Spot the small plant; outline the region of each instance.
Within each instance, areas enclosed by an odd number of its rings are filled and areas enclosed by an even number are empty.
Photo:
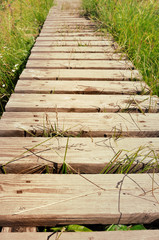
[[[0,5],[0,34],[1,38],[0,45],[0,115],[4,111],[4,107],[14,89],[15,84],[25,65],[31,49],[47,15],[50,8],[53,4],[53,0],[26,0],[28,1],[20,0],[16,0],[12,1],[3,1]]]
[[[74,224],[73,225],[69,225],[46,228],[46,227],[41,230],[44,232],[48,232],[53,231],[54,233],[61,232],[59,233],[68,232],[85,232],[102,231],[121,231],[138,230],[146,230],[146,229],[143,224],[135,225],[115,225],[115,224],[104,226],[93,225],[85,226]]]
[[[159,40],[158,21],[159,21],[158,14],[159,8],[158,1],[154,0],[141,1],[135,0],[83,0],[83,8],[86,16],[90,16],[92,18],[97,21],[98,28],[105,31],[102,32],[110,32],[113,36],[115,41],[117,41],[119,45],[121,50],[125,52],[133,63],[136,68],[139,69],[146,83],[151,87],[153,94],[159,95],[159,86],[158,55],[159,49],[158,38]]]
[[[59,232],[63,231],[70,232],[92,232],[92,230],[84,226],[80,225],[66,225],[68,226],[56,227],[51,228],[49,229],[55,232]]]
[[[107,232],[108,231],[121,231],[136,230],[145,230],[146,229],[142,224],[138,225],[128,225],[130,226],[124,225],[115,225],[113,224],[105,228]]]
[[[158,159],[159,157],[157,153],[152,149],[148,147],[144,147],[140,146],[139,148],[135,150],[129,151],[122,149],[117,152],[113,157],[109,163],[105,166],[101,172],[101,174],[108,174],[116,173],[120,174],[137,173],[143,173],[154,172],[159,172],[159,164]]]

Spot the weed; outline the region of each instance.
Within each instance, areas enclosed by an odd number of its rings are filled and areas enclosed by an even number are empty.
[[[83,6],[85,13],[85,15],[90,16],[94,19],[98,21],[98,26],[101,30],[105,29],[112,34],[114,38],[118,43],[123,51],[127,53],[130,59],[143,75],[143,79],[149,84],[152,90],[153,94],[159,95],[159,83],[158,58],[159,46],[158,41],[159,37],[158,24],[159,19],[158,18],[158,1],[154,0],[141,1],[135,0],[83,0]]]
[[[101,172],[101,174],[108,174],[116,173],[120,174],[137,173],[143,173],[154,172],[159,172],[159,168],[158,155],[154,150],[148,147],[143,147],[141,146],[137,149],[135,149],[131,151],[129,151],[122,149],[115,153],[113,157],[110,162],[106,164],[106,165]]]
[[[0,47],[0,110],[1,114],[4,110],[4,107],[14,89],[14,87],[19,76],[25,66],[28,57],[30,53],[30,50],[33,45],[35,41],[35,37],[38,35],[41,28],[49,10],[53,3],[53,0],[30,0],[26,1],[22,0],[17,0],[13,1],[3,1],[0,7],[0,34],[1,38]]]

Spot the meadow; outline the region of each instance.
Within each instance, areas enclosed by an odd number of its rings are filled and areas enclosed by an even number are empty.
[[[84,14],[97,21],[97,25],[100,30],[104,32],[108,31],[112,34],[115,40],[119,45],[122,51],[126,52],[129,58],[134,64],[136,68],[140,70],[144,80],[152,89],[152,94],[159,95],[159,71],[158,69],[159,51],[159,1],[158,0],[83,0]]]
[[[53,0],[0,0],[0,34],[1,38],[0,45],[0,115],[4,110],[5,105],[14,89],[17,80],[24,67],[31,50],[36,38],[38,35],[50,8],[53,4]]]

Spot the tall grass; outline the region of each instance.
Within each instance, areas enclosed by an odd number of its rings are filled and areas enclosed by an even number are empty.
[[[157,0],[83,0],[83,6],[85,14],[90,16],[95,19],[98,20],[100,28],[106,29],[113,34],[114,38],[119,44],[124,51],[126,51],[129,57],[133,62],[135,66],[139,69],[143,76],[143,79],[148,83],[152,90],[153,94],[157,94],[159,97],[159,76],[158,65],[159,43],[159,1]]]
[[[13,90],[18,77],[22,70],[25,64],[31,48],[34,43],[36,35],[37,36],[50,8],[53,4],[53,0],[1,0],[0,3],[0,65],[0,112],[2,113],[4,110],[4,106]]]

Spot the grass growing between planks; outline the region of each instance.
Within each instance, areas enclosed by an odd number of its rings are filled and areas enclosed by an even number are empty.
[[[83,0],[83,6],[85,15],[89,16],[98,21],[100,29],[104,31],[109,31],[114,37],[114,38],[118,43],[123,51],[127,53],[131,61],[133,62],[137,69],[139,69],[142,74],[145,81],[151,87],[153,94],[157,94],[159,97],[159,72],[158,68],[159,36],[159,9],[157,0]]]
[[[50,8],[53,4],[53,0],[4,0],[0,2],[0,34],[1,38],[0,45],[0,113],[4,112],[4,107],[10,95],[13,91],[17,80],[19,75],[23,69],[30,52],[30,50],[34,43],[35,39],[39,32],[47,15]]]
[[[74,224],[76,225],[68,225],[64,226],[50,227],[52,228],[46,227],[48,228],[44,227],[38,228],[38,231],[41,232],[60,232],[59,236],[64,232],[85,232],[102,231],[121,231],[138,230],[145,230],[146,228],[142,224],[138,225],[124,225],[118,224],[120,225],[113,225],[115,224],[105,226],[103,225],[91,225],[85,226]]]

